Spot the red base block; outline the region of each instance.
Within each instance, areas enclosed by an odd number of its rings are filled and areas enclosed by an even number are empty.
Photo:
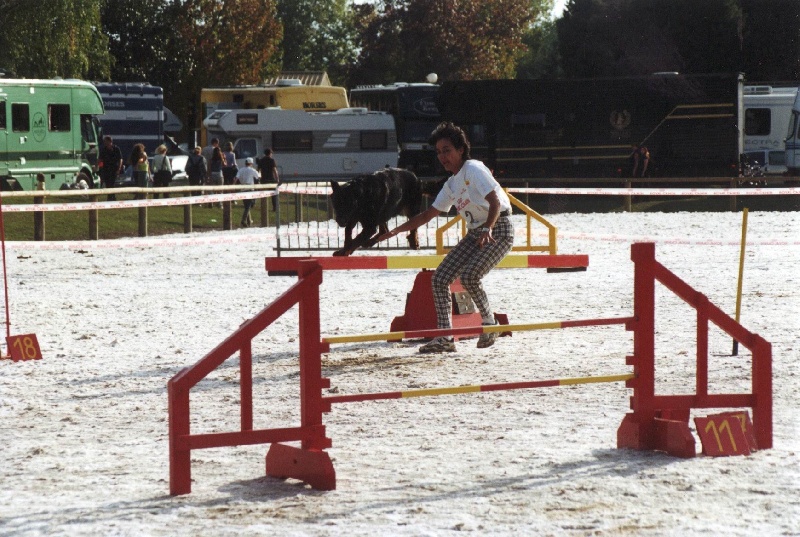
[[[395,317],[390,326],[391,332],[437,329],[437,318],[434,303],[431,283],[434,271],[430,270],[424,270],[417,274],[411,291],[407,296],[404,315]],[[480,326],[482,322],[481,315],[477,312],[459,314],[453,310],[452,317],[452,328]],[[458,278],[450,287],[451,293],[460,293],[465,291]],[[454,310],[457,306],[454,302]]]
[[[650,422],[640,422],[633,413],[627,413],[617,432],[617,448],[625,447],[640,450],[650,450],[663,451],[673,456],[684,458],[692,458],[696,456],[695,438],[692,434],[687,422],[680,420],[674,420],[659,418],[655,418]]]
[[[319,490],[335,490],[336,486],[335,470],[328,453],[324,451],[314,450],[306,450],[278,443],[272,443],[266,457],[266,475],[282,479],[289,478],[297,479],[308,484],[313,488]]]

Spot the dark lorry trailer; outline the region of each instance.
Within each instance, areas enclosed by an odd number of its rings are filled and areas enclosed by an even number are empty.
[[[646,76],[586,79],[456,81],[442,83],[438,103],[442,117],[466,128],[471,141],[473,157],[483,160],[499,178],[630,178],[633,170],[632,152],[635,146],[645,146],[650,152],[647,177],[737,177],[739,172],[739,156],[743,150],[743,76],[739,74],[681,75],[674,72]]]

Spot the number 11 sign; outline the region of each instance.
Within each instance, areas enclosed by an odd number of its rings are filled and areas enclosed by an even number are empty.
[[[745,410],[741,412],[729,412],[712,415],[703,418],[699,417],[695,418],[695,424],[702,443],[704,455],[712,456],[748,455],[757,448],[749,415]]]

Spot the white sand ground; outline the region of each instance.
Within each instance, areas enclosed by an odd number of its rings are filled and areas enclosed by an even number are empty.
[[[35,362],[0,362],[0,535],[450,535],[457,531],[486,535],[800,535],[800,421],[797,396],[800,385],[800,213],[750,213],[741,321],[772,343],[774,355],[774,448],[747,457],[678,459],[663,454],[616,449],[616,430],[628,408],[629,390],[619,383],[337,405],[325,418],[339,486],[332,492],[313,491],[299,482],[264,477],[265,445],[193,451],[193,493],[175,498],[168,495],[167,380],[198,359],[286,289],[295,279],[267,276],[263,259],[272,254],[274,232],[257,228],[203,236],[197,245],[176,236],[174,244],[113,241],[49,250],[33,244],[7,244],[11,334],[36,332],[45,358]],[[494,307],[518,323],[630,315],[633,289],[630,242],[654,239],[659,260],[729,313],[734,313],[741,215],[732,213],[556,215],[550,219],[560,228],[559,252],[590,254],[588,272],[550,275],[541,270],[495,270],[484,280]],[[625,355],[631,352],[631,334],[616,326],[515,334],[482,351],[464,340],[455,355],[419,356],[416,343],[340,345],[324,358],[324,371],[339,393],[406,390],[427,387],[626,373]],[[326,272],[321,290],[323,335],[387,331],[393,317],[402,314],[414,271]],[[254,341],[256,428],[297,425],[297,316],[293,312]],[[658,389],[660,393],[690,392],[693,386],[694,318],[688,306],[660,291],[657,308]],[[238,367],[234,358],[193,391],[193,431],[234,431],[238,425]],[[749,353],[732,358],[730,338],[713,331],[710,343],[712,390],[748,389]]]

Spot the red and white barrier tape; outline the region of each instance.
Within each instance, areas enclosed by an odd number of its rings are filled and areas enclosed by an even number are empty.
[[[3,212],[36,212],[71,211],[93,209],[111,209],[172,206],[211,203],[218,203],[225,201],[273,197],[277,194],[271,190],[253,191],[220,194],[211,194],[200,196],[177,197],[171,198],[116,201],[66,203],[54,204],[17,204],[3,205]]]
[[[800,195],[800,188],[796,187],[776,188],[724,188],[720,189],[684,188],[558,188],[545,187],[541,188],[509,188],[508,191],[512,193],[533,194],[593,195],[606,195],[621,196],[625,195],[642,196],[752,196],[775,195]]]

